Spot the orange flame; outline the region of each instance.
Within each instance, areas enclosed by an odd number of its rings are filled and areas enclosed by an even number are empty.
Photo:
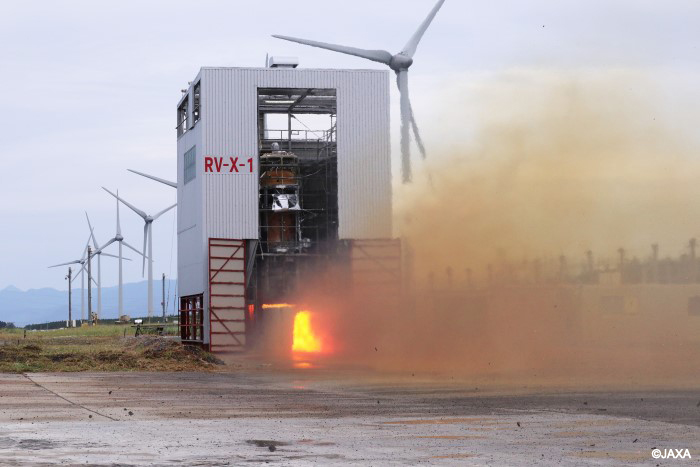
[[[311,313],[307,311],[300,311],[295,315],[293,333],[293,342],[292,351],[302,353],[321,353],[323,350],[322,340],[317,336],[312,327],[311,318]]]
[[[289,304],[265,304],[261,307],[265,310],[272,309],[275,309],[294,308],[295,305]]]

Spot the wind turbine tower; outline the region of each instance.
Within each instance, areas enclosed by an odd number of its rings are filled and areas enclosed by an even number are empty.
[[[96,240],[95,233],[88,215],[86,211],[86,217],[90,230],[94,254],[91,256],[97,256],[97,283],[96,281],[97,289],[97,310],[98,318],[102,318],[102,302],[101,279],[101,257],[103,256],[113,258],[117,258],[119,257],[106,253],[101,250]],[[125,261],[132,261],[128,258],[121,258]]]
[[[153,222],[169,211],[176,207],[177,203],[163,210],[152,216],[147,214],[143,211],[119,197],[118,193],[116,194],[104,187],[103,188],[105,191],[117,199],[117,203],[121,202],[128,207],[143,219],[144,223],[144,238],[143,247],[144,253],[148,247],[148,253],[144,256],[142,253],[143,259],[142,273],[145,272],[146,259],[148,259],[148,316],[152,317],[154,312],[153,305],[153,261],[152,238],[152,226]]]
[[[102,318],[102,304],[101,281],[101,261],[102,251],[96,253],[97,259],[97,267],[98,271],[97,278],[97,311],[98,319]],[[85,212],[86,217],[90,231],[91,238],[93,245],[95,251],[100,250],[98,245],[94,234],[94,230],[92,226],[87,212]]]
[[[118,242],[118,258],[119,262],[118,271],[118,278],[119,282],[118,287],[118,312],[120,317],[124,314],[123,305],[123,268],[122,263],[123,257],[122,250],[122,246],[126,246],[138,254],[144,257],[144,254],[126,242],[121,232],[119,208],[119,201],[117,198],[116,206],[117,210],[116,225],[116,235],[100,248],[93,252],[92,256],[94,256],[102,253],[102,251],[113,243]]]
[[[84,249],[83,248],[83,253],[80,259],[60,264],[49,266],[49,268],[54,268],[66,266],[77,265],[81,266],[79,273],[81,277],[81,320],[85,319],[84,309],[85,311],[85,291],[84,274],[86,261],[87,249],[90,243],[90,238],[89,236]],[[71,282],[77,279],[78,274],[74,274],[70,280]]]

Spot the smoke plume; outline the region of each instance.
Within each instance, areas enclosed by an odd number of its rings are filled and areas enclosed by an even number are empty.
[[[637,71],[603,72],[514,72],[468,83],[443,92],[438,121],[427,131],[430,161],[416,175],[416,183],[395,189],[395,226],[404,246],[407,271],[403,297],[393,302],[390,290],[351,290],[324,295],[309,287],[298,300],[317,312],[316,330],[333,343],[329,362],[356,364],[403,375],[444,376],[506,384],[695,384],[700,367],[700,317],[689,313],[689,300],[700,293],[698,283],[621,285],[619,281],[587,283],[571,280],[587,269],[585,253],[590,249],[601,278],[616,275],[618,248],[625,248],[627,261],[650,257],[652,243],[660,243],[663,255],[679,257],[700,225],[699,146],[687,129],[688,109],[675,111],[666,98],[669,87]]]
[[[432,148],[430,161],[416,185],[398,187],[396,207],[398,232],[415,250],[417,279],[424,280],[431,270],[440,275],[449,266],[460,276],[467,267],[483,279],[489,264],[505,260],[520,261],[565,255],[574,263],[584,262],[586,251],[592,250],[598,259],[614,258],[618,247],[642,257],[651,255],[651,243],[660,243],[666,254],[677,255],[690,237],[700,230],[700,197],[698,144],[677,129],[679,117],[667,112],[661,86],[639,72],[617,72],[602,73],[511,73],[472,87],[470,94],[452,90],[441,113],[445,121],[461,122],[468,136],[441,134],[447,141]]]

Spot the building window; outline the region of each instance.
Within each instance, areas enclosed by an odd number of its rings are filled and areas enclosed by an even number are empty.
[[[185,96],[185,97],[182,103],[178,108],[177,115],[177,133],[179,137],[188,131],[189,127],[189,96]]]
[[[201,115],[200,111],[201,105],[201,82],[197,82],[194,86],[193,95],[193,127],[200,119]]]
[[[184,154],[184,184],[188,183],[196,178],[196,146],[194,146]]]

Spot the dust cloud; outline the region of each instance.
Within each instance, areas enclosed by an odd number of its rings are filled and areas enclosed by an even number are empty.
[[[398,187],[396,205],[398,233],[415,249],[417,279],[424,280],[431,270],[438,274],[451,266],[459,277],[469,267],[484,280],[489,264],[555,258],[566,254],[573,263],[584,262],[586,250],[592,250],[598,258],[615,258],[616,250],[621,247],[639,255],[651,254],[650,244],[658,242],[675,256],[700,226],[700,184],[696,183],[700,168],[699,147],[674,128],[674,120],[666,115],[659,87],[639,73],[614,72],[589,76],[533,74],[509,75],[478,87],[478,98],[453,98],[442,114],[446,120],[461,121],[468,130],[468,105],[474,105],[475,132],[461,141],[438,145],[416,185]]]
[[[695,256],[689,259],[686,246],[700,225],[699,145],[686,133],[688,108],[675,113],[665,100],[664,85],[639,72],[618,71],[593,73],[514,72],[445,91],[439,114],[450,130],[433,131],[430,158],[418,171],[416,183],[395,189],[395,226],[403,243],[406,274],[403,296],[394,302],[391,291],[373,288],[325,294],[309,290],[299,300],[324,313],[316,313],[316,329],[334,347],[327,357],[332,362],[357,364],[410,377],[418,375],[446,376],[506,384],[697,384],[700,366],[700,317],[690,313],[690,303],[700,292]],[[696,272],[689,280],[661,283],[658,262],[648,267],[652,243],[660,243],[663,256],[682,257],[677,262]],[[638,264],[638,280],[621,271]],[[334,281],[332,273],[323,280]]]

